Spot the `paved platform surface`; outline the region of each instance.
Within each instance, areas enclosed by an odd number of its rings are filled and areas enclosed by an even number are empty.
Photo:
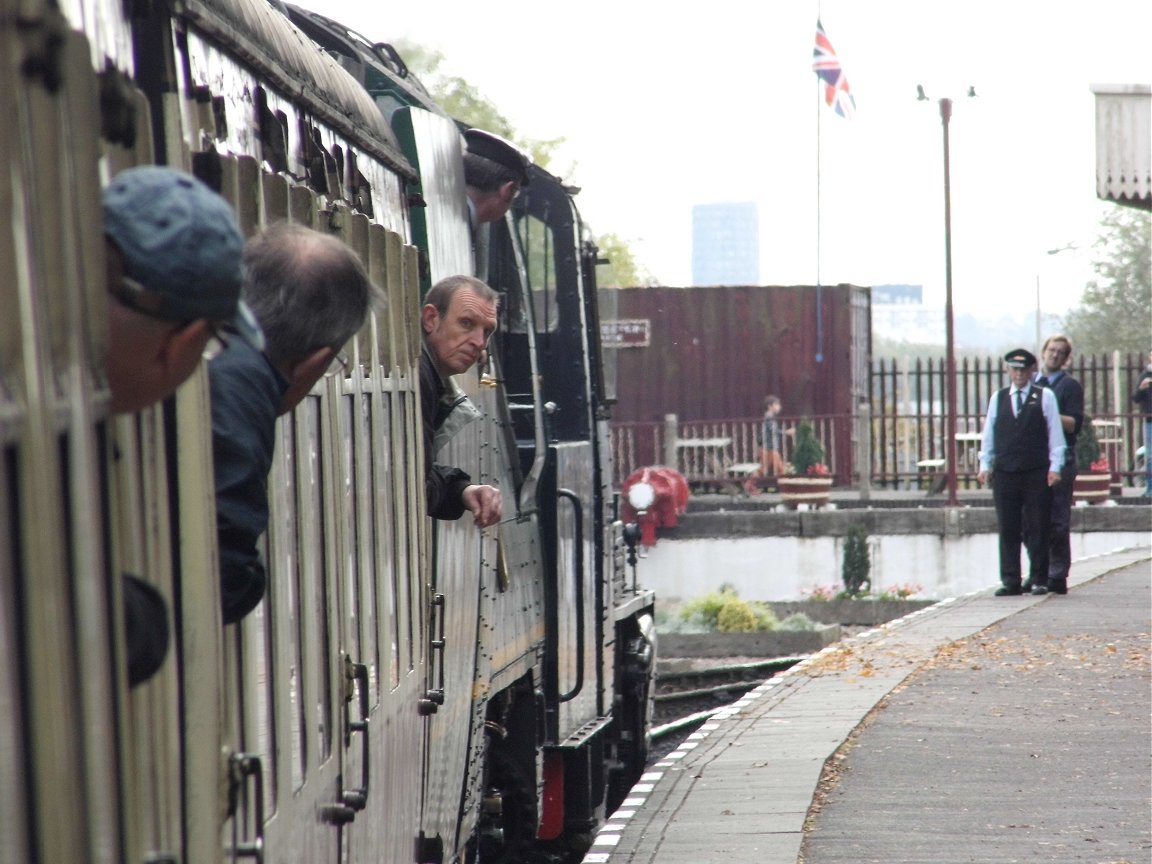
[[[1152,555],[1146,546],[1075,562],[1068,596],[995,598],[990,589],[940,604],[826,649],[727,709],[646,774],[597,837],[585,864],[743,862],[762,864],[829,864],[873,862],[1067,862],[1142,864],[1152,863],[1152,690],[1149,655],[1152,608]]]

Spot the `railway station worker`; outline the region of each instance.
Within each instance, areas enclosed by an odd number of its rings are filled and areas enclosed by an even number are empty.
[[[477,527],[484,528],[497,523],[502,518],[502,497],[499,489],[490,485],[472,484],[470,476],[460,468],[436,464],[434,458],[437,448],[437,434],[454,424],[471,406],[452,384],[450,376],[465,373],[479,361],[497,324],[497,293],[482,281],[470,276],[458,275],[445,278],[431,287],[421,311],[421,322],[424,338],[420,364],[426,503],[428,515],[440,520],[456,520],[469,511]]]
[[[488,224],[503,219],[522,188],[528,185],[528,156],[513,144],[496,135],[473,127],[465,132],[464,174],[475,264],[475,275],[482,280],[487,279],[489,238]]]
[[[1048,590],[1053,593],[1066,594],[1071,561],[1070,527],[1074,481],[1077,473],[1076,443],[1084,418],[1084,394],[1082,385],[1065,371],[1072,354],[1072,344],[1069,338],[1061,333],[1048,338],[1042,346],[1036,383],[1051,390],[1057,401],[1065,444],[1065,455],[1059,483],[1052,487],[1052,505],[1049,546]],[[1026,580],[1023,590],[1030,590],[1033,586]]]
[[[107,268],[109,341],[106,370],[113,413],[134,413],[170,395],[197,367],[212,334],[227,331],[252,344],[261,344],[261,334],[253,316],[240,300],[241,260],[244,241],[226,201],[191,175],[167,167],[145,166],[119,172],[102,193]],[[132,687],[152,677],[164,660],[169,640],[167,602],[153,585],[131,574],[124,574],[122,583],[129,682]]]
[[[383,294],[371,280],[357,253],[337,238],[294,223],[275,223],[249,241],[243,256],[243,296],[264,332],[264,350],[245,342],[232,342],[209,363],[222,613],[224,623],[234,623],[252,611],[266,594],[267,574],[257,546],[269,522],[267,479],[273,461],[276,418],[291,411],[327,372],[339,372],[345,362],[338,351],[361,329],[371,309],[383,307]]]
[[[1036,385],[1032,379],[1037,366],[1036,356],[1020,347],[1007,353],[1003,359],[1011,384],[991,396],[983,431],[978,483],[992,485],[999,535],[999,564],[1001,585],[995,592],[996,596],[1021,595],[1023,591],[1021,576],[1021,549],[1022,535],[1027,537],[1032,594],[1048,594],[1048,550],[1052,499],[1051,487],[1060,481],[1065,445],[1057,401],[1050,389]]]

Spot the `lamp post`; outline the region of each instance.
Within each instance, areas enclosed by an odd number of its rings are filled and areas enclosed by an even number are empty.
[[[952,113],[952,99],[943,98],[938,101],[943,131],[944,209],[945,266],[946,364],[946,398],[945,451],[948,499],[948,506],[958,505],[956,466],[957,453],[956,442],[956,408],[957,404],[954,343],[951,236],[950,171],[949,127]]]

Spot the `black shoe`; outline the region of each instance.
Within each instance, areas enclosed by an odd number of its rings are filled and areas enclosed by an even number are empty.
[[[1033,583],[1032,579],[1028,578],[1023,582],[1022,587],[1022,592],[1026,594],[1032,592]]]
[[[1017,596],[1022,594],[1022,589],[1018,586],[1003,586],[994,591],[994,596]]]
[[[1051,593],[1065,595],[1068,593],[1067,580],[1050,580],[1049,585],[1049,592]]]
[[[1046,586],[1037,584],[1032,587],[1030,593],[1035,596],[1040,596],[1048,594],[1050,590]]]

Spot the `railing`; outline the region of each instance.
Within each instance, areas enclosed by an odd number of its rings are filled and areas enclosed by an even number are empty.
[[[783,431],[783,459],[790,462],[795,428],[801,419],[810,419],[827,455],[825,461],[839,486],[859,485],[859,463],[867,462],[871,486],[894,489],[922,487],[943,474],[950,449],[946,444],[944,362],[880,360],[873,364],[869,414],[779,418]],[[761,417],[682,422],[670,414],[660,423],[613,423],[612,436],[617,486],[636,468],[657,464],[675,467],[696,487],[734,488],[760,458],[756,439]],[[1142,354],[1123,357],[1115,353],[1076,360],[1069,371],[1085,388],[1085,413],[1093,419],[1103,454],[1108,456],[1115,483],[1143,484],[1143,466],[1136,454],[1142,443],[1142,417],[1129,400],[1145,364]],[[976,488],[980,431],[991,395],[1006,384],[999,359],[962,358],[957,365],[957,478],[959,489]]]
[[[676,468],[695,488],[737,488],[760,461],[760,449],[756,441],[763,418],[741,418],[719,421],[678,421],[675,415],[667,415],[663,423],[614,423],[611,430],[617,488],[636,469],[652,465],[665,465]],[[782,455],[785,462],[791,462],[796,426],[804,419],[812,423],[815,432],[825,449],[825,463],[841,485],[852,483],[851,466],[838,464],[836,444],[841,440],[850,440],[853,418],[845,416],[821,416],[810,418],[787,418],[779,420],[782,431]]]

